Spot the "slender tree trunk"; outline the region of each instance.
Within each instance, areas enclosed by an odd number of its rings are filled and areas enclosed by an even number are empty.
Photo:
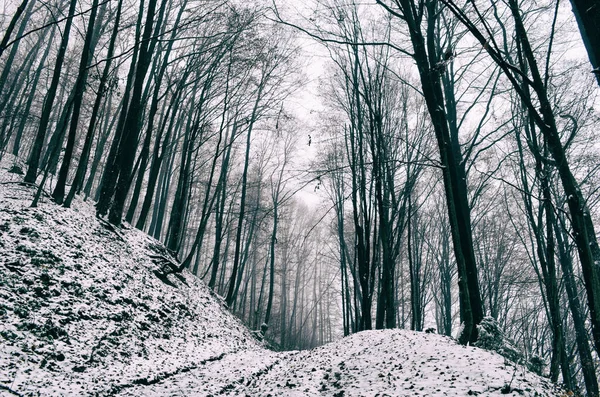
[[[138,175],[127,214],[125,220],[131,224],[137,206],[146,169],[149,157],[151,140],[154,128],[154,123],[159,103],[161,86],[165,72],[167,68],[170,54],[174,43],[180,21],[183,13],[186,8],[187,1],[184,1],[181,5],[172,29],[170,39],[164,52],[162,64],[155,79],[154,91],[148,116],[148,124],[145,138],[140,155],[141,160]],[[156,145],[160,143],[159,135],[157,136]],[[183,85],[180,81],[179,85]]]
[[[191,168],[193,149],[195,142],[194,136],[196,135],[199,128],[199,120],[193,121],[190,120],[185,130],[183,145],[181,155],[181,161],[179,167],[179,174],[176,187],[170,214],[167,230],[166,246],[174,252],[178,252],[180,247],[181,239],[181,232],[183,228],[184,209],[187,198],[187,194],[190,187]],[[201,114],[196,114],[196,116],[190,115],[189,118],[200,118]]]
[[[543,169],[542,160],[543,154],[540,154],[535,134],[534,125],[526,126],[525,130],[528,135],[529,145],[534,153],[536,174],[540,181],[543,195],[543,204],[546,220],[546,237],[544,241],[542,220],[540,215],[539,223],[536,224],[531,199],[529,192],[521,142],[520,133],[517,131],[517,142],[521,163],[521,177],[525,192],[523,195],[527,216],[535,238],[537,256],[542,272],[543,295],[545,291],[548,309],[548,315],[553,334],[552,349],[552,356],[550,370],[550,377],[553,382],[557,382],[560,365],[563,375],[563,382],[569,390],[573,389],[571,373],[566,350],[562,328],[562,318],[560,312],[560,299],[556,277],[554,237],[552,232],[553,214],[554,209],[552,204],[549,183],[549,170]]]
[[[381,246],[381,285],[380,300],[377,311],[376,326],[377,329],[382,329],[385,323],[385,328],[391,329],[396,327],[396,316],[394,282],[394,261],[392,251],[392,235],[390,217],[390,206],[389,193],[385,191],[384,185],[386,176],[385,171],[384,143],[382,129],[382,118],[381,111],[379,110],[372,115],[373,120],[372,122],[375,126],[371,132],[371,144],[373,155],[373,171],[375,182],[375,195],[379,218],[379,242]],[[369,108],[372,109],[372,104],[369,104]]]
[[[118,117],[116,113],[112,118],[111,113],[113,96],[109,95],[105,101],[104,108],[104,113],[103,121],[101,121],[99,126],[100,130],[100,134],[97,141],[93,159],[85,186],[83,190],[86,197],[91,196],[92,188],[96,179],[96,176],[107,141],[111,134],[112,128]],[[97,200],[100,194],[100,186],[96,187],[94,195],[94,200]]]
[[[23,136],[35,95],[44,66],[45,62],[49,55],[52,45],[56,29],[54,27],[50,28],[50,36],[48,39],[48,43],[36,69],[31,86],[31,87],[22,117],[16,133],[12,151],[13,156],[18,156],[20,153],[22,136]],[[41,37],[45,37],[44,33]]]
[[[419,260],[414,244],[414,229],[417,228],[413,219],[415,214],[412,207],[412,199],[410,196],[408,206],[409,210],[409,214],[407,222],[407,254],[409,269],[411,297],[411,310],[412,314],[411,319],[411,330],[421,331],[420,326],[421,322],[420,315],[421,311],[419,295],[418,291],[420,282],[419,273],[415,262]]]
[[[535,120],[543,134],[560,176],[571,216],[571,224],[582,268],[582,273],[587,294],[593,337],[596,350],[600,355],[600,283],[599,279],[600,267],[600,250],[587,204],[576,180],[571,170],[559,135],[553,110],[542,78],[521,17],[517,0],[508,0],[515,23],[517,37],[522,47],[523,54],[526,60],[533,78],[533,87],[540,102],[540,110],[541,118],[535,111],[535,107],[527,106],[531,117]]]
[[[247,222],[247,231],[244,237],[245,244],[243,252],[241,256],[240,265],[238,273],[238,277],[236,282],[236,286],[234,292],[235,297],[239,296],[239,289],[242,283],[243,274],[246,268],[248,262],[249,254],[251,246],[253,239],[254,232],[256,228],[257,218],[258,211],[260,203],[257,201],[252,219]],[[237,298],[234,303],[239,305]],[[259,192],[258,197],[261,197]]]
[[[566,247],[566,239],[568,239],[568,235],[565,231],[564,225],[560,225],[552,212],[553,220],[553,225],[556,236],[559,255],[559,260],[563,274],[565,287],[567,294],[575,331],[575,338],[579,355],[581,367],[587,392],[589,396],[598,396],[600,392],[598,384],[598,376],[595,370],[595,366],[591,350],[588,341],[588,336],[585,321],[585,317],[581,307],[574,274],[572,258]]]
[[[456,262],[458,270],[460,311],[463,328],[458,340],[462,344],[473,343],[477,338],[477,324],[483,319],[483,309],[477,279],[477,269],[472,241],[464,168],[457,156],[460,150],[451,138],[446,114],[443,109],[445,105],[439,66],[441,56],[436,52],[435,29],[439,12],[436,1],[427,2],[427,28],[426,37],[423,36],[420,18],[415,15],[416,9],[410,0],[398,0],[407,22],[413,49],[413,57],[417,65],[426,105],[432,120],[440,154],[445,193]]]
[[[183,91],[181,84],[176,91],[166,113],[163,117],[163,122],[159,128],[155,141],[146,190],[138,219],[136,223],[136,229],[144,230],[154,195],[156,186],[161,168],[162,162],[166,153],[170,153],[169,147],[172,143],[171,138],[174,127],[177,123],[176,120],[179,113],[180,97]],[[166,131],[164,139],[162,141],[162,134],[166,127]],[[169,113],[172,116],[169,118]]]
[[[270,260],[269,261],[270,274],[269,281],[269,291],[264,323],[268,325],[270,320],[274,294],[275,264],[275,246],[277,242],[278,222],[279,212],[278,214],[279,205],[279,201],[282,185],[282,180],[285,167],[285,161],[281,168],[275,190],[272,195],[273,201],[273,227],[270,241],[269,256]]]
[[[220,184],[223,177],[224,180],[220,192],[218,195],[218,200],[216,204],[217,208],[215,216],[215,241],[213,251],[213,257],[211,261],[211,274],[208,285],[212,289],[214,290],[220,262],[221,246],[223,239],[223,221],[225,208],[226,194],[226,185],[225,187],[226,180],[223,176],[226,172],[224,167],[222,165],[221,172],[221,176],[219,182]]]
[[[79,70],[74,90],[74,99],[70,127],[66,146],[56,185],[52,195],[55,201],[59,204],[63,203],[64,194],[71,161],[73,154],[79,119],[88,72],[88,67],[95,48],[94,41],[98,41],[94,37],[94,28],[97,14],[98,0],[93,0],[91,13],[81,57],[80,62]]]
[[[107,87],[114,51],[115,44],[120,24],[122,5],[122,0],[118,1],[115,20],[109,44],[107,55],[107,59],[100,79],[98,90],[93,107],[90,121],[88,127],[87,132],[79,162],[73,182],[64,203],[65,208],[70,206],[75,195],[79,190],[83,182],[86,173],[92,146],[97,120],[99,116],[100,110]]]
[[[178,145],[172,145],[171,150],[168,152],[169,156],[167,166],[162,168],[163,174],[160,186],[157,192],[151,225],[150,229],[152,234],[157,240],[161,240],[164,218],[166,210],[171,179],[177,151],[176,146]],[[179,118],[176,122],[175,130],[180,132],[183,118]],[[180,138],[180,134],[179,133],[175,141],[177,144]]]
[[[118,164],[118,179],[114,193],[114,197],[108,218],[111,223],[116,225],[120,225],[124,206],[130,186],[134,160],[132,153],[136,152],[138,144],[139,129],[140,120],[143,108],[143,104],[141,103],[142,93],[145,78],[152,56],[152,48],[155,40],[151,38],[157,0],[149,0],[144,31],[140,45],[139,60],[137,64],[135,77],[130,104],[124,126],[120,147],[117,153],[116,164]],[[160,9],[164,8],[164,0],[163,5]],[[161,20],[156,23],[160,24]]]
[[[223,238],[223,222],[226,202],[227,182],[231,152],[236,133],[236,128],[234,124],[233,130],[229,138],[229,142],[221,164],[221,169],[215,195],[218,195],[217,210],[215,217],[215,242],[213,252],[213,257],[211,263],[211,276],[209,282],[209,288],[214,289],[216,280],[217,272],[219,267],[221,246]]]
[[[486,37],[468,18],[464,13],[452,0],[442,0],[484,47],[493,59],[501,68],[526,106],[529,116],[533,119],[543,135],[561,180],[562,186],[567,199],[573,233],[579,256],[590,312],[590,319],[592,326],[592,333],[596,350],[600,354],[600,250],[587,204],[572,172],[559,133],[552,104],[549,98],[547,88],[539,68],[524,25],[518,0],[509,0],[508,5],[513,18],[516,37],[523,63],[527,66],[518,73],[510,67],[503,54],[495,46],[490,46]],[[528,73],[532,76],[528,83],[536,95],[535,101],[529,97],[528,92],[521,90],[521,79],[522,73]]]
[[[234,255],[234,260],[229,288],[226,298],[226,302],[228,306],[231,306],[235,298],[234,293],[240,257],[241,243],[241,235],[245,212],[247,185],[247,180],[249,164],[250,150],[252,135],[252,129],[257,117],[259,104],[262,98],[262,94],[265,83],[264,81],[260,83],[251,116],[249,122],[247,134],[245,156],[244,167],[242,177],[242,188],[240,202],[240,209],[236,234],[235,250]]]
[[[111,206],[119,173],[119,168],[117,162],[123,134],[126,119],[132,95],[131,94],[135,80],[136,72],[141,44],[143,13],[145,1],[141,0],[139,6],[138,17],[136,25],[135,44],[130,65],[126,84],[122,99],[117,125],[104,168],[96,199],[97,203],[96,208],[97,215],[102,216],[106,215]],[[147,28],[151,30],[151,25]],[[146,46],[148,42],[143,42]],[[154,4],[157,0],[153,0]]]
[[[35,0],[32,0],[27,7],[28,0],[24,0],[17,9],[8,27],[0,44],[0,56],[1,58],[7,44],[20,16],[24,13],[23,20],[22,20],[17,33],[17,37],[21,37],[23,34],[32,12]],[[20,41],[16,41],[12,46],[10,53],[4,64],[4,67],[0,76],[0,95],[2,92],[12,66],[12,64],[17,53]],[[5,102],[0,98],[0,114],[4,109]]]
[[[371,273],[370,255],[369,251],[371,234],[370,215],[366,208],[366,183],[364,157],[365,152],[363,142],[360,96],[355,87],[354,89],[357,103],[356,107],[357,113],[355,120],[355,125],[350,126],[348,135],[346,138],[348,147],[347,152],[351,163],[352,179],[352,195],[353,217],[355,230],[356,262],[360,295],[360,320],[357,327],[359,331],[372,329],[371,308],[372,304]],[[359,58],[355,57],[355,76]]]
[[[442,288],[442,304],[444,309],[443,313],[444,325],[444,335],[451,336],[452,330],[452,292],[451,288],[452,274],[450,260],[450,244],[445,221],[442,228],[442,256],[441,261],[443,261],[443,275],[441,280]]]
[[[288,343],[286,338],[287,328],[287,317],[288,287],[287,282],[288,266],[289,260],[287,250],[287,245],[290,241],[286,241],[286,245],[283,250],[282,256],[281,283],[281,289],[280,287],[281,294],[279,307],[280,315],[280,349],[285,351]]]
[[[55,64],[50,86],[46,95],[43,107],[39,126],[29,158],[29,165],[24,180],[29,183],[35,183],[37,176],[38,167],[41,153],[50,119],[52,108],[54,102],[67,47],[73,18],[75,12],[77,1],[71,0],[67,18]]]

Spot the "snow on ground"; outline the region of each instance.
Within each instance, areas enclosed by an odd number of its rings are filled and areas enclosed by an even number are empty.
[[[215,298],[199,280],[187,273],[182,274],[184,282],[171,275],[168,280],[175,286],[165,284],[152,272],[159,267],[148,258],[161,252],[160,245],[153,239],[134,229],[115,231],[95,218],[92,205],[78,202],[73,209],[66,209],[45,201],[37,208],[28,208],[33,194],[33,188],[3,181],[0,185],[0,391],[9,389],[23,395],[79,395],[92,394],[109,395],[193,369],[239,351],[257,351],[259,345],[240,321],[225,311],[220,300]]]
[[[437,335],[396,330],[363,332],[311,351],[275,353],[267,350],[253,338],[244,325],[225,310],[221,299],[213,295],[202,282],[184,271],[181,280],[170,274],[167,284],[153,273],[159,266],[152,262],[150,255],[165,254],[164,248],[153,239],[133,228],[115,229],[97,220],[90,204],[76,200],[73,210],[59,207],[45,198],[38,208],[28,208],[34,193],[33,188],[16,183],[21,178],[0,169],[0,395],[43,396],[121,395],[126,396],[208,396],[225,395],[256,396],[486,396],[506,394],[529,396],[559,396],[548,381],[530,373],[497,355],[477,348],[459,346],[452,339]]]
[[[400,330],[365,331],[310,351],[301,352],[289,357],[267,373],[234,390],[232,394],[255,396],[307,396],[320,395],[340,397],[345,396],[468,396],[472,395],[489,396],[497,395],[550,396],[559,396],[548,380],[539,377],[508,361],[499,355],[477,348],[457,345],[453,339],[440,335]]]

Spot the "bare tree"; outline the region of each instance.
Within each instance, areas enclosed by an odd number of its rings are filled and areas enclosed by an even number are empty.
[[[69,7],[68,16],[63,30],[62,37],[53,72],[51,84],[46,94],[40,121],[31,152],[29,156],[29,164],[27,172],[25,176],[25,182],[32,183],[36,182],[38,169],[41,153],[45,140],[47,130],[50,120],[50,116],[55,99],[58,86],[68,44],[73,17],[75,13],[76,1],[72,0]]]
[[[590,213],[576,178],[573,173],[560,136],[555,111],[548,93],[549,61],[546,61],[545,72],[539,68],[535,50],[531,42],[524,22],[520,4],[517,0],[510,0],[507,5],[514,24],[515,32],[521,55],[517,65],[511,63],[491,33],[490,22],[483,15],[475,3],[470,4],[468,12],[450,0],[442,0],[486,50],[492,59],[500,67],[527,110],[530,117],[542,134],[559,175],[567,199],[573,232],[583,272],[592,326],[592,330],[596,351],[600,351],[600,290],[598,277],[600,252]],[[554,23],[551,28],[549,45],[551,49],[555,30]],[[466,13],[471,11],[472,17]],[[551,51],[547,51],[549,59]]]

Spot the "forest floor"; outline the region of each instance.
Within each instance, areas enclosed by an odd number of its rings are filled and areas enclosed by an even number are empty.
[[[476,348],[457,345],[451,338],[438,335],[397,330],[363,332],[309,351],[276,353],[265,348],[240,321],[227,311],[221,298],[215,295],[199,280],[186,271],[180,276],[157,277],[158,266],[152,257],[169,255],[160,243],[132,227],[116,228],[96,218],[92,204],[76,200],[71,210],[58,206],[45,197],[37,208],[29,208],[35,189],[19,183],[21,176],[9,173],[4,166],[0,173],[0,396],[87,396],[207,396],[226,395],[259,396],[442,396],[492,395],[555,396],[561,395],[549,381],[534,374],[494,353]]]

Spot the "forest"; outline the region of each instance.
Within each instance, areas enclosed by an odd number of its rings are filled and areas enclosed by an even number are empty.
[[[117,230],[136,228],[161,241],[175,260],[162,256],[164,275],[190,271],[226,302],[227,308],[277,350],[306,350],[364,330],[397,328],[451,335],[464,345],[478,345],[491,327],[510,341],[527,367],[588,396],[599,396],[600,350],[600,248],[595,230],[600,220],[600,2],[577,0],[372,0],[253,1],[215,0],[13,0],[3,2],[0,35],[0,157],[26,186],[34,187],[31,208],[47,197],[68,209],[77,200],[94,202],[97,217]]]

